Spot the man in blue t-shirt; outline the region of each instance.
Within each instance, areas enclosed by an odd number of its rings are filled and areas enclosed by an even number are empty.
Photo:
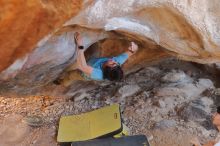
[[[130,46],[129,46],[127,51],[118,56],[110,58],[93,58],[88,61],[88,64],[86,61],[84,54],[84,49],[82,40],[80,34],[77,32],[75,35],[75,40],[77,49],[77,69],[78,69],[83,72],[86,76],[94,80],[100,80],[107,79],[111,81],[118,81],[122,79],[123,77],[123,71],[121,67],[122,64],[131,56],[137,52],[138,48],[137,44],[136,44],[133,42],[132,41]]]

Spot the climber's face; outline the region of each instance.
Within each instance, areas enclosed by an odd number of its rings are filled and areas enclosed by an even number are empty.
[[[111,59],[108,60],[108,61],[104,63],[104,66],[112,67],[111,68],[116,66],[119,65],[118,63]]]

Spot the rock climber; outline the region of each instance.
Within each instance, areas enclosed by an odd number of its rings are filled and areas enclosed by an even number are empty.
[[[203,145],[202,145],[198,139],[199,138],[193,138],[195,139],[191,140],[191,142],[193,145],[194,146],[220,146],[220,134],[218,134],[215,140],[211,141],[210,141],[207,143]],[[212,120],[213,126],[214,124],[217,128],[219,132],[220,130],[220,106],[217,107],[217,112],[212,115]]]
[[[105,58],[91,58],[87,64],[84,54],[84,49],[83,42],[81,36],[77,31],[74,35],[77,49],[77,61],[76,59],[77,69],[78,69],[84,73],[85,75],[91,79],[96,80],[101,80],[106,79],[112,81],[120,81],[123,77],[124,74],[122,69],[121,66],[121,65],[125,63],[128,58],[133,55],[138,51],[138,45],[132,41],[131,44],[125,52],[115,57],[109,58],[103,57]]]

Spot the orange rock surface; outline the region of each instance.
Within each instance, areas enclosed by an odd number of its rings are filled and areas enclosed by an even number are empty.
[[[0,72],[6,68],[11,64],[18,58],[23,56],[32,50],[39,40],[40,40],[45,36],[61,26],[64,22],[75,15],[80,11],[82,4],[82,0],[67,0],[63,1],[57,0],[50,1],[50,0],[6,0],[1,0],[0,3],[0,57]]]

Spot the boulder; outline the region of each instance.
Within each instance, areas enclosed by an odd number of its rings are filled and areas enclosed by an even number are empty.
[[[161,81],[162,80],[164,82],[169,82],[173,83],[177,82],[186,81],[187,79],[186,80],[187,75],[182,71],[175,72],[175,69],[174,72],[171,72],[162,77]]]
[[[183,111],[181,113],[182,118],[183,118],[188,121],[188,120],[195,121],[202,121],[210,117],[211,115],[211,105],[213,105],[213,100],[207,97],[204,97],[194,100],[188,104],[188,105],[184,107]]]
[[[123,98],[129,96],[131,96],[138,92],[140,89],[141,88],[137,85],[126,85],[122,87],[118,90],[119,94],[121,94],[122,99]]]
[[[187,98],[194,98],[198,96],[204,91],[207,89],[212,88],[214,88],[214,86],[211,80],[207,79],[199,79],[198,82],[194,83],[185,82],[181,82],[170,84],[161,85],[163,86],[160,88],[156,88],[155,91],[155,95],[160,97],[171,96],[181,96]]]
[[[176,121],[174,120],[161,120],[161,121],[155,124],[154,129],[157,129],[164,130],[168,128],[171,128],[176,126]]]

